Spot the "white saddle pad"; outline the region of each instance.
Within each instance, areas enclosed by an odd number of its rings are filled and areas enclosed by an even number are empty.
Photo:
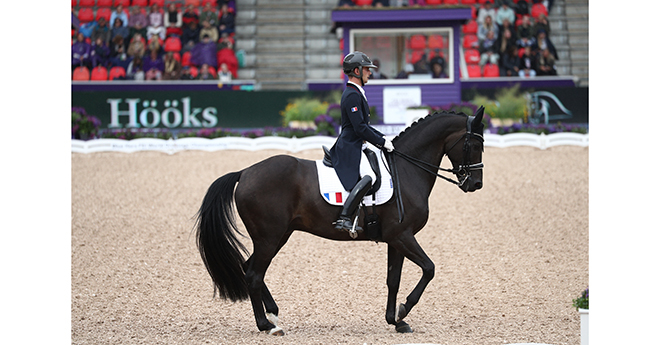
[[[338,176],[333,168],[325,166],[321,160],[317,160],[316,163],[318,172],[320,191],[321,195],[325,201],[332,205],[342,206],[350,192],[344,190]],[[393,195],[393,185],[391,176],[386,167],[384,161],[381,157],[380,151],[374,147],[369,147],[376,153],[379,158],[379,167],[381,175],[381,185],[379,189],[375,194],[375,201],[372,195],[364,196],[363,201],[364,205],[369,206],[376,205],[380,205],[390,200]]]

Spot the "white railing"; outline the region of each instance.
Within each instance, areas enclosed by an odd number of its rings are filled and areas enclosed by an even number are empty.
[[[98,139],[86,141],[78,140],[72,140],[71,147],[72,152],[81,153],[88,153],[108,151],[123,152],[129,153],[139,151],[159,151],[173,153],[185,150],[201,150],[206,151],[229,150],[239,150],[254,151],[268,149],[295,152],[312,149],[319,149],[323,145],[332,146],[336,139],[333,137],[315,136],[300,138],[289,138],[268,136],[259,138],[225,137],[212,139],[204,138],[159,139],[151,138],[143,138],[130,140],[112,139]],[[589,147],[589,135],[573,133],[556,133],[548,135],[540,135],[525,133],[516,133],[504,135],[490,134],[484,134],[485,146],[504,148],[514,146],[530,146],[543,149],[561,145],[567,145]]]

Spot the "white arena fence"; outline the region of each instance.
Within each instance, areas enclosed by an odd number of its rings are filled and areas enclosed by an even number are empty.
[[[152,138],[142,138],[130,140],[114,139],[97,139],[86,141],[72,139],[71,147],[72,152],[81,153],[106,152],[108,151],[129,153],[139,151],[160,151],[172,154],[180,151],[189,150],[215,151],[222,150],[239,150],[254,151],[267,149],[294,152],[319,149],[324,145],[330,147],[334,144],[336,137],[315,136],[300,138],[291,138],[267,136],[258,138],[224,137],[211,139],[205,138],[160,139]],[[484,145],[488,147],[504,148],[514,146],[529,146],[544,149],[556,146],[566,145],[589,147],[589,135],[576,133],[555,133],[547,135],[543,134],[517,133],[502,135],[486,133],[484,137]]]

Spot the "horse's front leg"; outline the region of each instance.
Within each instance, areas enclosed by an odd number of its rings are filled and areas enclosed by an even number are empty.
[[[407,333],[412,332],[408,324],[401,320],[405,315],[398,317],[397,312],[401,312],[401,309],[396,309],[396,300],[399,289],[404,256],[393,247],[388,244],[388,267],[387,276],[388,296],[386,314],[386,321],[390,324],[395,326],[395,328],[398,332]]]
[[[404,231],[401,235],[388,243],[392,249],[399,253],[391,254],[392,250],[388,250],[388,265],[390,260],[399,260],[398,277],[394,283],[395,276],[390,279],[391,272],[388,271],[388,306],[386,316],[388,323],[392,324],[390,316],[395,314],[394,323],[398,332],[413,332],[406,323],[402,321],[417,303],[426,287],[433,278],[435,273],[435,265],[426,254],[416,240],[411,231]],[[419,266],[422,270],[422,276],[412,292],[407,296],[406,303],[398,306],[394,312],[392,312],[393,306],[396,302],[396,292],[393,297],[391,293],[394,287],[398,290],[401,271],[402,261],[398,256],[402,256],[407,258]],[[387,268],[394,270],[395,264]]]

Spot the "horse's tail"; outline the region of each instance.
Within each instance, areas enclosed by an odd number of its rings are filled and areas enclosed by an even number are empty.
[[[214,296],[217,290],[222,298],[238,301],[247,299],[249,295],[243,267],[245,260],[243,253],[247,253],[247,248],[236,238],[236,233],[240,233],[237,228],[234,213],[234,188],[241,175],[240,171],[227,174],[214,181],[209,188],[198,211],[196,224],[197,232],[197,245],[203,261],[214,283]]]

